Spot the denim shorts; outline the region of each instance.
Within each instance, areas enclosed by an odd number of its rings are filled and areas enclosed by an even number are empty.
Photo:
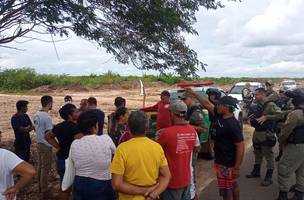
[[[87,177],[75,176],[75,178],[73,188],[73,200],[115,200],[115,197],[114,192],[112,188],[111,180],[99,180]]]
[[[57,159],[56,164],[56,168],[58,176],[59,174],[60,180],[62,182],[64,176],[65,170],[65,160],[61,160]]]

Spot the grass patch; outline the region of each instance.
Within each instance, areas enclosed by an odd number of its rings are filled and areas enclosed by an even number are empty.
[[[172,85],[181,81],[205,81],[210,80],[215,82],[216,84],[221,85],[233,84],[238,82],[257,81],[264,82],[268,78],[250,78],[246,77],[240,78],[223,77],[219,78],[210,77],[206,77],[194,80],[190,78],[184,79],[180,77],[172,75],[163,76],[145,75],[141,77],[137,76],[121,76],[117,74],[110,71],[101,75],[92,74],[88,76],[80,76],[58,75],[39,74],[34,71],[36,70],[29,68],[22,68],[20,69],[8,69],[0,70],[0,91],[5,92],[21,92],[30,90],[41,86],[48,85],[59,87],[62,87],[72,85],[76,85],[87,86],[91,87],[96,86],[114,84],[124,82],[133,81],[137,81],[140,79],[145,82],[154,82],[159,81],[167,84]],[[281,81],[283,79],[275,78],[274,81],[277,82]]]

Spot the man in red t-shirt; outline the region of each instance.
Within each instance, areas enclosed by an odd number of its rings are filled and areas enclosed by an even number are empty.
[[[157,141],[163,148],[167,159],[172,177],[167,189],[161,196],[161,199],[166,200],[182,200],[188,195],[189,191],[189,187],[191,179],[190,168],[190,163],[191,155],[195,147],[196,135],[196,130],[190,125],[188,123],[185,118],[187,113],[187,107],[185,103],[179,100],[170,103],[169,108],[173,125],[171,127],[164,129],[160,131],[159,139]]]
[[[145,108],[140,109],[145,112],[157,112],[157,120],[156,129],[159,130],[161,129],[170,127],[171,125],[170,113],[168,109],[170,101],[170,93],[166,90],[161,93],[161,101],[160,101],[156,104],[153,106]]]

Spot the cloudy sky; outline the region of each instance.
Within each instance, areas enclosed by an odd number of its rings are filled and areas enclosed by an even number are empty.
[[[197,51],[201,61],[208,64],[207,72],[199,71],[200,76],[228,76],[237,77],[241,76],[256,77],[304,77],[304,28],[303,24],[304,14],[304,0],[242,0],[242,2],[224,2],[227,6],[222,9],[206,11],[203,7],[197,14],[197,22],[195,26],[200,36],[186,36],[188,44]],[[110,70],[125,75],[135,74],[140,75],[144,73],[151,74],[156,74],[152,71],[139,71],[135,67],[116,63],[112,56],[96,46],[92,43],[73,36],[68,40],[56,43],[56,47],[58,51],[58,57],[57,57],[52,43],[46,43],[38,41],[33,41],[25,43],[10,43],[13,46],[27,51],[18,51],[0,48],[0,67],[30,67],[41,73],[81,75],[85,75],[93,73],[100,74]],[[52,36],[46,36],[44,39],[50,40]]]

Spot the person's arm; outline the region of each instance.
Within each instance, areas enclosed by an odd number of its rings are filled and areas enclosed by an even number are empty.
[[[193,128],[194,127],[197,132],[198,133],[200,134],[201,132],[206,131],[209,129],[207,128],[206,128],[205,124],[204,117],[201,111],[195,111],[192,114],[191,118],[190,116],[190,124],[191,124]],[[193,123],[192,125],[191,122],[195,122],[195,124]]]
[[[27,133],[31,131],[31,127],[30,125],[26,127],[22,126],[20,120],[14,116],[13,118],[12,116],[11,122],[12,128],[16,131],[20,132],[21,133]]]
[[[59,143],[58,142],[55,138],[56,136],[52,131],[48,131],[45,135],[45,137],[46,141],[50,144],[55,148],[58,150],[59,149],[60,149]]]
[[[14,168],[13,173],[19,176],[20,177],[15,185],[11,187],[6,189],[3,194],[6,198],[8,200],[13,200],[18,192],[27,185],[28,185],[33,178],[36,172],[35,171],[34,167],[28,163],[23,161]]]
[[[285,144],[286,144],[289,137],[293,131],[297,126],[298,122],[297,115],[295,114],[298,114],[294,111],[295,112],[291,112],[287,117],[287,119],[284,124],[279,135],[280,135],[278,139],[279,143],[284,145]]]
[[[285,119],[283,118],[287,115],[283,113],[282,113],[281,109],[275,104],[273,103],[271,106],[271,110],[269,115],[266,115],[266,119],[269,120],[277,121],[283,119]]]
[[[280,108],[273,103],[271,102],[270,104],[269,102],[265,109],[264,115],[256,119],[258,123],[262,124],[266,121],[278,121],[284,119],[285,114],[283,113],[282,112]]]
[[[19,127],[18,131],[19,129],[19,132],[23,133],[27,133],[32,131],[33,130],[32,126],[22,127],[23,126]]]
[[[82,133],[78,133],[74,135],[74,139],[80,139],[84,136],[83,135]]]
[[[171,179],[171,174],[168,166],[164,166],[160,168],[159,173],[158,185],[157,186],[149,195],[148,193],[148,199],[157,199],[162,192],[165,191]]]
[[[236,160],[233,169],[233,178],[235,179],[239,177],[240,175],[240,170],[242,162],[244,157],[245,149],[244,138],[242,132],[242,130],[238,122],[238,121],[234,120],[236,121],[230,125],[229,129],[230,129],[229,131],[236,147]]]
[[[158,103],[152,106],[140,109],[141,111],[146,112],[157,112],[158,110],[158,104],[160,103]]]
[[[236,147],[236,161],[234,167],[234,172],[233,174],[234,178],[238,178],[240,174],[240,169],[244,156],[245,149],[245,145],[244,142],[238,142],[240,143],[235,143]]]
[[[145,196],[147,195],[154,190],[157,186],[157,185],[146,187],[138,186],[130,184],[124,181],[123,176],[123,175],[116,174],[112,174],[112,186],[114,190],[119,192],[131,195],[141,195]]]
[[[194,147],[193,152],[199,152],[201,147],[200,144],[200,140],[198,134],[196,134],[196,138]]]
[[[212,104],[209,100],[204,97],[199,95],[199,94],[195,92],[190,88],[186,88],[185,91],[190,94],[196,97],[196,98],[200,103],[201,104],[212,114],[214,115],[214,108],[215,108],[214,104]]]

